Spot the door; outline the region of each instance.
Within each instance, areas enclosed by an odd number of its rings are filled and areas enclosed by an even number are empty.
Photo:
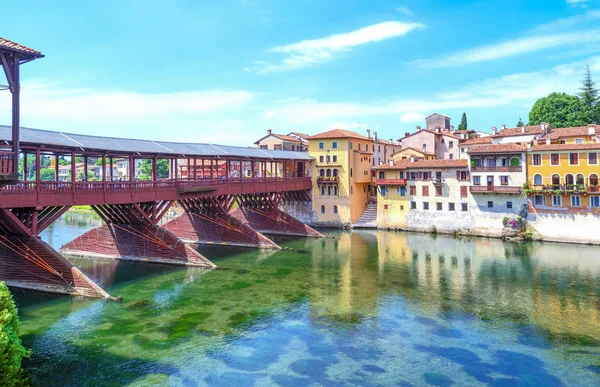
[[[494,182],[494,177],[492,176],[487,176],[487,184],[488,190],[493,190]]]

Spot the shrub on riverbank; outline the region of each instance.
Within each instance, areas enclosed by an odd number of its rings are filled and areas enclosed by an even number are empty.
[[[23,346],[19,337],[20,324],[18,319],[17,310],[11,294],[6,285],[0,281],[0,386],[20,386],[29,384],[24,371],[21,367],[21,361],[23,357],[29,356],[29,352]]]

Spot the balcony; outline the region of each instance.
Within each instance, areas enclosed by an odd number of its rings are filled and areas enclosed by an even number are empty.
[[[475,186],[470,186],[470,193],[494,193],[515,194],[519,194],[521,191],[521,187],[515,186]]]
[[[522,166],[493,166],[495,167],[489,166],[475,166],[471,168],[472,172],[522,172]]]
[[[317,177],[317,184],[338,184],[339,182],[339,176],[321,176]]]
[[[375,184],[382,186],[406,186],[406,179],[377,179]]]

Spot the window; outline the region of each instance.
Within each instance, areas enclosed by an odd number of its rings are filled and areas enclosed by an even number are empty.
[[[339,206],[335,205],[333,207],[333,213],[336,214],[338,213],[338,207]]]
[[[388,209],[388,205],[384,205],[384,210],[387,210]]]
[[[336,177],[338,176],[338,169],[333,169],[333,176]]]
[[[598,154],[596,153],[588,153],[588,165],[597,165],[598,163]]]
[[[337,155],[333,155],[332,158],[333,163],[337,163],[338,160]]]
[[[324,156],[322,155],[320,156],[319,157],[319,162],[322,163],[324,162]]]
[[[333,149],[337,149],[338,148],[338,144],[337,141],[333,141],[332,143],[332,147]]]
[[[337,196],[338,194],[338,187],[336,186],[334,186],[334,196]]]
[[[328,155],[326,157],[326,162],[329,163],[330,163],[331,159],[331,157],[332,156]]]
[[[358,143],[358,148],[359,152],[361,149],[361,145],[362,144]]]
[[[423,186],[422,189],[422,195],[425,196],[429,196],[429,187],[427,186]]]
[[[589,177],[589,185],[593,187],[597,187],[598,185],[599,179],[597,174],[591,174]]]
[[[441,185],[437,185],[436,187],[435,185],[435,190],[436,192],[435,191],[436,196],[442,196],[442,187]]]
[[[415,196],[416,194],[416,186],[410,186],[410,194],[411,196]]]
[[[507,209],[512,209],[513,207],[513,203],[510,201],[509,200],[506,204]]]
[[[496,165],[496,159],[488,159],[487,161],[488,167],[495,167]]]
[[[558,153],[552,153],[550,156],[551,165],[555,166],[560,164],[560,158]]]
[[[468,211],[468,203],[461,203],[461,210],[464,212]]]
[[[583,139],[579,138],[576,138],[575,140],[575,144],[581,144],[583,143]]]
[[[534,154],[532,160],[532,164],[535,166],[540,166],[542,165],[541,158],[542,160],[541,154]]]
[[[575,184],[575,180],[573,175],[572,174],[568,174],[566,175],[565,176],[565,183],[567,186],[571,186]]]
[[[543,181],[542,176],[543,175],[537,174],[535,175],[534,176],[534,185],[538,186],[543,184],[542,181]]]
[[[465,148],[461,148],[461,153],[465,153]]]
[[[407,192],[405,187],[401,187],[400,190],[400,195],[402,196],[406,196],[406,194]]]
[[[323,186],[321,186],[321,195],[324,196],[325,194],[325,187]]]
[[[365,146],[367,152],[369,149],[369,145],[367,144]]]
[[[268,149],[268,146],[266,145],[260,145],[260,149]]]
[[[325,171],[324,169],[320,169],[319,172],[319,176],[323,177],[324,175],[325,177]]]
[[[325,205],[321,205],[321,214],[325,214]]]
[[[467,197],[468,195],[468,187],[466,186],[461,186],[460,189],[460,196],[463,197]]]
[[[385,173],[383,171],[379,171],[378,174],[378,178],[380,179],[384,179],[385,177]]]
[[[455,211],[455,203],[451,202],[452,203],[448,203],[448,210],[451,211]]]
[[[423,172],[422,175],[422,180],[428,181],[426,180],[431,180],[431,172]]]
[[[449,160],[450,158],[451,160],[454,159],[454,155],[452,154],[450,154],[449,156]]]
[[[350,168],[350,177],[354,176],[353,175],[353,170],[354,169]]]
[[[442,204],[441,202],[437,202],[436,205],[436,209],[439,211],[443,210],[442,209]]]
[[[353,143],[351,142],[349,142],[349,149],[352,150],[353,148]]]
[[[473,184],[476,185],[481,185],[481,176],[473,176]]]
[[[560,185],[560,176],[557,174],[553,174],[551,178],[552,184],[552,185],[556,186]]]
[[[454,145],[453,141],[449,141],[449,149],[452,149],[453,147],[453,143]]]
[[[411,204],[410,208],[414,210],[415,208],[416,210],[417,205],[416,207],[416,202],[412,201],[411,200]]]
[[[509,183],[509,176],[500,176],[500,179],[501,185],[508,185]]]
[[[572,165],[578,165],[579,163],[579,154],[577,153],[569,153],[569,164]]]
[[[324,149],[324,142],[319,142],[319,149]]]
[[[386,196],[387,192],[387,187],[380,187],[380,190],[381,196]]]
[[[558,207],[562,207],[562,196],[560,195],[553,195],[552,198],[552,206]]]
[[[537,206],[544,206],[544,196],[542,195],[535,195],[534,198],[534,205]]]
[[[590,207],[594,207],[596,208],[600,207],[600,196],[590,196]]]
[[[493,208],[494,204],[493,205],[493,201],[488,201],[487,203],[487,207],[489,208]]]
[[[429,210],[429,202],[423,202],[423,210]]]
[[[572,195],[571,198],[571,207],[580,207],[581,205],[581,200],[579,195]]]
[[[327,195],[331,196],[331,186],[328,186],[327,189]]]

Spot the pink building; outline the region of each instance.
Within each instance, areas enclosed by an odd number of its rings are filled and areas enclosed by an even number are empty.
[[[398,140],[401,144],[403,149],[408,148],[413,148],[421,151],[424,153],[430,153],[435,154],[437,159],[459,159],[460,154],[459,143],[461,139],[447,131],[442,130],[439,126],[434,129],[421,129],[418,125],[416,133],[411,134],[407,132],[403,138]]]

